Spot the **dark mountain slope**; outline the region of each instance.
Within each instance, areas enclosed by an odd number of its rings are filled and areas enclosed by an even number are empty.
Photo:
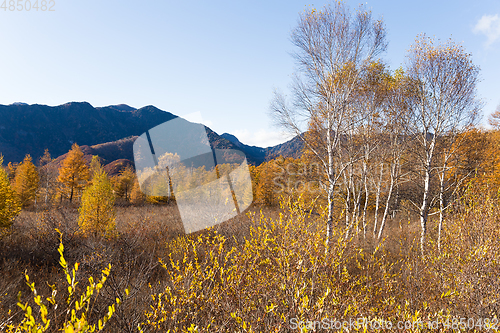
[[[302,140],[298,135],[290,140],[282,144],[271,147],[266,148],[266,160],[273,159],[280,156],[287,157],[292,157],[297,158],[301,156],[304,145]]]
[[[147,130],[177,117],[171,113],[163,111],[153,106],[148,106],[137,109],[124,104],[95,108],[87,102],[72,102],[53,107],[44,105],[17,103],[10,105],[0,105],[0,153],[4,155],[4,163],[21,161],[26,154],[30,154],[35,162],[47,147],[53,157],[58,157],[54,164],[58,165],[74,142],[78,143],[90,161],[92,155],[98,155],[107,164],[120,160],[112,166],[110,170],[115,170],[121,165],[128,165],[133,162],[133,144],[136,138]],[[257,165],[265,161],[280,155],[287,156],[300,156],[301,142],[295,139],[278,146],[266,148],[245,145],[234,136],[226,133],[220,136],[207,127],[207,136],[213,148],[226,149],[241,149],[246,155],[249,163]]]
[[[21,161],[27,152],[35,159],[42,155],[47,147],[53,156],[58,156],[67,152],[71,147],[72,143],[76,142],[80,145],[94,145],[118,140],[135,135],[139,135],[150,128],[177,117],[171,113],[160,110],[153,106],[147,106],[139,109],[135,109],[124,105],[95,108],[87,102],[73,102],[53,107],[44,105],[27,105],[23,104],[9,105],[0,105],[0,151],[4,156],[6,161]]]
[[[282,144],[277,145],[272,147],[264,148],[254,146],[250,146],[242,143],[233,135],[228,133],[224,133],[220,136],[233,143],[244,152],[250,161],[254,161],[254,164],[258,165],[265,161],[281,156],[286,157],[300,157],[303,147],[303,143],[299,137],[296,137]]]

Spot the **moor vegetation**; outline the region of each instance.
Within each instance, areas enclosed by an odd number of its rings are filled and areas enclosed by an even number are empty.
[[[340,210],[328,249],[325,240],[327,210],[317,201],[309,201],[315,192],[291,187],[276,200],[278,207],[254,206],[244,215],[205,231],[186,235],[174,204],[148,203],[126,204],[118,197],[114,209],[115,233],[84,232],[85,228],[79,221],[84,216],[76,203],[35,204],[22,210],[10,229],[4,229],[2,237],[1,324],[4,331],[90,331],[106,321],[102,331],[117,332],[145,331],[251,332],[290,331],[294,317],[299,321],[333,319],[368,318],[393,322],[438,320],[456,326],[461,317],[494,322],[498,312],[499,236],[498,227],[499,203],[497,179],[475,176],[470,179],[444,220],[441,250],[437,249],[437,219],[433,219],[425,255],[420,252],[416,214],[404,207],[390,217],[381,243],[370,233],[354,232],[347,239],[345,224]],[[283,169],[292,171],[301,160],[278,160],[270,162],[281,177],[279,163]],[[256,202],[275,199],[265,199],[266,184],[257,181]],[[369,218],[372,222],[374,211],[370,207]],[[264,170],[269,164],[255,168]]]
[[[137,178],[132,167],[124,164],[117,175],[109,176],[97,155],[88,162],[76,143],[57,168],[48,151],[36,162],[29,155],[20,163],[0,167],[0,330],[7,332],[220,332],[403,331],[410,332],[497,331],[500,306],[500,110],[490,116],[491,131],[476,127],[482,104],[475,94],[479,71],[461,45],[420,36],[409,50],[406,67],[390,71],[379,56],[387,45],[383,21],[373,19],[362,6],[353,13],[343,2],[336,2],[320,10],[305,10],[292,34],[299,69],[293,85],[294,101],[277,92],[271,108],[278,124],[299,135],[303,148],[300,158],[277,158],[249,168],[253,185],[244,195],[253,196],[252,206],[234,218],[194,233],[186,234],[169,176],[161,181]],[[211,182],[212,169],[186,167],[179,172],[190,190],[191,180]],[[177,157],[167,153],[158,157],[160,163]],[[216,165],[216,170],[231,170],[232,164]]]

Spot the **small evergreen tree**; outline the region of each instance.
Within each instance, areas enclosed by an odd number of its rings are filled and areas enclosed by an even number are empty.
[[[132,188],[134,184],[135,174],[134,170],[130,165],[121,170],[116,182],[116,193],[119,197],[124,198],[127,202],[130,201]]]
[[[21,209],[20,203],[11,187],[7,174],[2,165],[3,163],[3,157],[4,156],[0,155],[0,227],[2,228],[11,227],[14,217],[18,215]]]
[[[18,163],[15,163],[9,162],[7,166],[7,172],[9,181],[12,183],[15,176],[15,173],[18,166]]]
[[[103,168],[101,163],[101,159],[99,156],[95,155],[93,155],[92,158],[90,165],[89,172],[89,178],[90,180],[89,185],[90,185],[94,176],[97,172],[99,172],[103,171]]]
[[[130,195],[130,199],[131,203],[135,205],[139,205],[143,203],[145,199],[145,195],[142,192],[138,181],[137,178],[135,178]]]
[[[18,166],[16,170],[15,175],[13,182],[13,189],[16,193],[22,206],[25,207],[30,205],[35,201],[39,185],[40,178],[37,169],[33,163],[30,155],[28,154],[24,159]]]
[[[45,149],[44,154],[43,156],[39,158],[38,166],[42,167],[48,164],[53,160],[50,153],[48,149]]]
[[[115,221],[116,215],[114,207],[115,200],[111,183],[106,173],[100,164],[97,158],[93,158],[94,174],[90,185],[83,191],[81,203],[79,210],[79,218],[78,223],[83,232],[88,234],[112,236],[116,231]]]
[[[79,192],[87,184],[89,177],[89,169],[84,160],[84,155],[79,146],[75,143],[72,147],[67,156],[63,161],[59,170],[59,175],[58,180],[62,185],[61,194],[68,197],[70,202],[73,200],[75,193]]]
[[[57,169],[53,165],[49,165],[53,160],[47,148],[42,156],[38,161],[39,173],[40,177],[40,181],[39,196],[44,203],[48,204],[51,198],[54,196],[56,187],[57,179]]]

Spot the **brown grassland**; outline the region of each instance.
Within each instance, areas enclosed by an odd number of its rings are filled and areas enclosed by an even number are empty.
[[[446,218],[441,254],[437,250],[435,228],[431,228],[426,254],[419,253],[417,217],[401,213],[390,221],[383,241],[379,244],[359,233],[344,240],[345,226],[339,221],[329,251],[325,251],[325,216],[309,214],[308,205],[301,199],[281,201],[281,207],[251,207],[246,214],[204,231],[185,236],[175,205],[118,206],[116,222],[119,234],[114,238],[78,234],[77,206],[65,205],[48,209],[23,210],[10,231],[5,231],[0,243],[2,254],[0,288],[0,329],[9,332],[51,332],[63,329],[71,333],[67,324],[83,318],[98,329],[100,320],[109,320],[102,330],[108,332],[238,332],[289,332],[302,322],[303,332],[312,330],[313,321],[367,318],[371,320],[389,321],[395,326],[398,321],[426,322],[439,320],[439,331],[481,330],[496,322],[499,303],[499,216],[498,193],[491,193],[479,185],[470,187]],[[102,286],[97,285],[86,301],[78,295],[88,295],[90,285],[101,276],[105,279]],[[373,327],[359,326],[343,331],[371,331]],[[425,327],[404,330],[409,332],[438,331]],[[68,267],[66,275],[60,261],[62,252]],[[65,252],[57,250],[61,239]],[[25,323],[30,320],[35,324],[30,328]],[[76,271],[71,270],[75,262],[79,264]],[[378,331],[395,331],[395,327]],[[37,303],[44,303],[44,312]],[[328,328],[316,326],[316,331]]]

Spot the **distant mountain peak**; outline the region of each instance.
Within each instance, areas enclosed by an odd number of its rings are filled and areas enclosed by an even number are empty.
[[[93,108],[93,107],[89,102],[83,101],[79,102],[74,101],[63,104],[62,106],[67,107],[80,106],[84,106]]]
[[[227,133],[222,133],[221,137],[231,142],[244,152],[251,161],[257,165],[263,162],[279,156],[290,157],[300,157],[303,145],[302,142],[298,136],[284,143],[278,145],[265,148],[254,146],[252,146],[241,143],[237,137],[231,134]]]
[[[132,112],[138,109],[133,107],[132,107],[126,104],[118,104],[116,105],[110,105],[105,107],[110,108],[112,108],[116,110],[127,112]]]
[[[22,105],[29,105],[27,103],[21,102],[15,102],[10,105],[13,105],[17,106]]]
[[[224,133],[220,135],[223,138],[231,142],[239,147],[241,147],[243,145],[236,136],[233,135],[228,133]]]

